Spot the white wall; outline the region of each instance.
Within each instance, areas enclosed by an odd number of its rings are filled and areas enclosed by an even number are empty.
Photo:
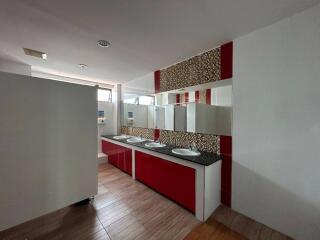
[[[195,91],[190,91],[189,94],[189,102],[195,102]]]
[[[124,84],[123,83],[124,92],[134,92],[138,93],[142,95],[153,94],[154,92],[155,87],[154,82],[154,73],[152,72],[139,78],[134,79],[129,81]]]
[[[234,102],[233,117],[233,155],[232,178],[232,208],[256,220],[298,239],[320,239],[320,128],[320,5],[311,9],[235,40],[234,45],[234,66],[233,89]]]
[[[213,88],[211,90],[211,101],[212,105],[223,106],[232,106],[232,86],[230,85],[226,86],[225,86]]]
[[[94,87],[84,86],[19,75],[4,73],[0,73],[0,199],[0,231],[7,228],[87,198],[95,195],[97,191],[97,121],[96,114],[97,108],[96,91]]]
[[[148,121],[147,128],[155,128],[156,123],[155,114],[156,114],[155,111],[156,111],[155,106],[151,105],[149,106],[148,107]]]
[[[0,59],[0,72],[3,72],[12,73],[24,75],[31,76],[31,66],[26,64],[13,61],[5,59]]]
[[[156,105],[160,106],[165,105],[172,104],[176,103],[176,95],[177,94],[173,93],[163,92],[165,93],[160,93],[155,95],[156,99]]]
[[[165,129],[168,130],[174,131],[175,119],[175,105],[171,104],[170,105],[166,105],[165,108]]]
[[[98,125],[98,138],[99,142],[98,147],[98,153],[101,153],[101,143],[100,136],[103,135],[111,135],[115,134],[114,113],[115,115],[114,104],[114,103],[98,101],[98,110],[104,111],[105,117],[105,124]]]

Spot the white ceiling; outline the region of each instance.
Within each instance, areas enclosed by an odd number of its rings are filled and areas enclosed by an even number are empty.
[[[108,83],[123,83],[187,58],[265,26],[317,4],[320,0],[190,0],[97,0],[93,1],[85,0],[0,0],[0,57],[8,56],[17,60],[31,65],[34,71]],[[30,57],[24,55],[22,47],[31,48],[49,53],[47,61]],[[111,42],[111,47],[106,49],[100,48],[95,44],[98,39],[105,39]],[[78,68],[78,63],[86,63],[89,67],[86,71]]]

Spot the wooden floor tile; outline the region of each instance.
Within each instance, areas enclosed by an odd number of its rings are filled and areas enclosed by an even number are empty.
[[[200,223],[193,214],[139,182],[133,180],[130,176],[109,164],[100,164],[98,172],[98,194],[89,204],[80,206],[70,206],[4,231],[0,233],[0,240],[95,240],[163,240],[185,239],[190,240],[232,240],[253,239],[262,240],[266,239],[277,240],[288,239],[283,235],[267,227],[241,215],[226,207],[220,206],[206,223]]]

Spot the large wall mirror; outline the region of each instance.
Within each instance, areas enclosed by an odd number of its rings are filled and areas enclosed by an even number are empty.
[[[232,79],[229,80],[219,81],[178,90],[154,94],[145,90],[133,89],[128,87],[124,87],[123,95],[123,99],[121,107],[121,125],[131,127],[152,128],[176,131],[180,131],[198,133],[204,133],[220,135],[231,135],[232,98]]]

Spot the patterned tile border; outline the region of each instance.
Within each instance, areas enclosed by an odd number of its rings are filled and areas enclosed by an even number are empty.
[[[160,130],[159,135],[159,140],[164,143],[169,144],[175,145],[179,147],[187,147],[194,142],[199,150],[211,152],[220,153],[220,136],[215,135],[211,134],[191,133],[187,132],[181,132],[164,130]],[[120,133],[135,136],[141,136],[148,139],[154,139],[154,129],[143,128],[129,127],[123,126]]]
[[[134,136],[142,136],[143,138],[150,139],[154,140],[154,129],[147,128],[133,127],[122,126],[121,129],[121,133],[124,134]]]
[[[195,133],[185,132],[181,132],[164,130],[160,130],[160,136],[159,140],[163,142],[168,144],[172,144],[181,147],[187,147],[192,143],[194,142],[199,150],[205,151],[212,152],[220,153],[220,137],[216,135],[210,134]]]

